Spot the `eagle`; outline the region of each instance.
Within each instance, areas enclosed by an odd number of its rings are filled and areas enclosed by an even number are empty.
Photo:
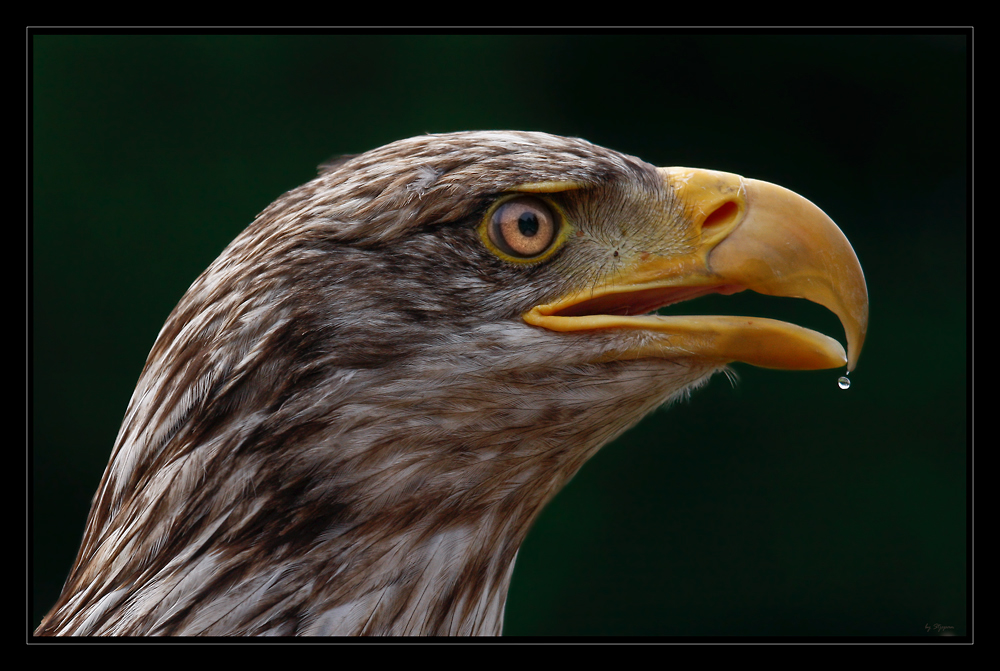
[[[861,265],[843,233],[816,205],[783,187],[725,172],[653,165],[587,141],[537,132],[481,131],[422,135],[323,164],[315,178],[271,203],[194,282],[165,322],[144,366],[89,513],[84,538],[60,596],[35,632],[38,636],[499,635],[517,551],[541,509],[598,450],[659,406],[684,397],[734,362],[787,370],[854,369],[866,335],[869,301]],[[848,344],[793,324],[760,317],[659,314],[663,307],[712,293],[728,295],[745,290],[814,301],[839,316]]]

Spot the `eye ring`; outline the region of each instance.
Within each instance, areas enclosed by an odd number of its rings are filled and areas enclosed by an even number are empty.
[[[503,259],[519,262],[537,262],[546,259],[565,241],[567,225],[560,209],[547,199],[532,195],[515,194],[507,198],[500,199],[487,211],[480,228],[480,234],[488,248]]]

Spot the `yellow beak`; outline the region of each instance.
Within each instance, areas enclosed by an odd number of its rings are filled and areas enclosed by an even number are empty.
[[[609,283],[570,294],[553,303],[537,306],[524,315],[525,322],[559,332],[604,329],[641,329],[651,336],[621,357],[690,357],[725,362],[740,361],[763,367],[802,370],[856,366],[865,337],[868,318],[867,288],[859,261],[845,236],[828,216],[808,200],[782,187],[729,173],[685,168],[660,168],[660,176],[679,199],[692,226],[693,250],[679,255],[639,254]],[[768,295],[803,298],[825,306],[839,317],[847,335],[847,353],[837,340],[796,325],[765,318],[725,316],[667,316],[644,314],[659,307],[709,293],[730,294],[747,289]]]

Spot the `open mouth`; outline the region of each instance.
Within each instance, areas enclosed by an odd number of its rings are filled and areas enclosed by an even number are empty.
[[[635,316],[650,315],[657,310],[671,305],[714,293],[729,295],[746,289],[737,285],[720,285],[718,286],[680,287],[655,287],[620,293],[611,293],[597,296],[558,308],[552,314],[556,316],[570,317],[600,315]]]
[[[641,330],[648,336],[621,357],[689,357],[720,362],[740,361],[768,368],[805,370],[855,366],[866,334],[868,314],[867,290],[859,262],[844,234],[821,210],[807,200],[781,187],[725,173],[674,168],[660,170],[662,177],[700,217],[693,221],[702,242],[688,253],[669,256],[643,254],[625,266],[612,282],[572,292],[550,303],[536,306],[522,316],[527,323],[558,332],[580,332],[612,329]],[[803,298],[825,306],[839,317],[847,336],[847,351],[837,340],[795,324],[761,317],[660,315],[654,310],[709,294],[733,294],[747,289],[766,295]]]

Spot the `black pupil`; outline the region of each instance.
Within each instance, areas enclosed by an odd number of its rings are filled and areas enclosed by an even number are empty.
[[[526,237],[532,237],[536,235],[539,229],[539,222],[536,215],[530,212],[526,212],[521,214],[518,220],[518,226],[520,233]]]

